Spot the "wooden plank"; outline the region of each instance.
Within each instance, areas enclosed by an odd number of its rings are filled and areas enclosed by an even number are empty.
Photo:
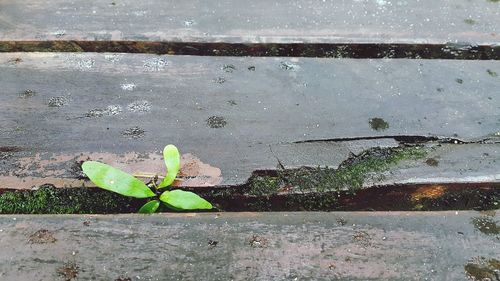
[[[495,94],[500,86],[498,62],[492,61],[307,59],[161,56],[149,55],[38,53],[5,53],[0,55],[0,144],[2,156],[0,170],[4,187],[25,188],[51,182],[58,186],[81,185],[78,163],[88,159],[98,159],[133,172],[161,173],[164,169],[159,153],[165,144],[174,143],[185,153],[186,175],[200,179],[184,180],[183,185],[228,185],[244,183],[254,170],[275,169],[279,157],[287,167],[325,165],[336,167],[353,154],[357,155],[372,147],[393,147],[405,142],[415,143],[419,141],[451,144],[437,150],[456,160],[443,163],[434,175],[446,171],[449,179],[476,176],[498,180],[498,156],[499,100]],[[452,167],[465,155],[463,165],[474,166],[474,170],[457,171]],[[486,168],[483,153],[491,157],[491,168]],[[477,153],[470,153],[460,148],[465,142]],[[398,181],[409,179],[402,176]]]
[[[487,213],[471,212],[434,212],[306,213],[244,213],[156,215],[150,216],[125,215],[119,216],[0,216],[0,277],[4,280],[175,280],[205,280],[386,280],[458,280],[488,278],[494,281],[498,273],[499,231],[500,216],[494,212]]]
[[[68,0],[45,1],[37,0],[22,1],[2,0],[0,12],[1,25],[0,40],[106,40],[216,42],[241,43],[269,42],[280,43],[285,42],[344,43],[348,42],[361,43],[367,42],[416,43],[436,43],[457,42],[486,43],[498,42],[498,28],[500,24],[500,13],[498,4],[493,1],[481,1],[453,0],[443,1],[438,5],[433,1],[427,0],[416,3],[389,1],[353,1],[349,0],[299,3],[281,0],[270,5],[268,1],[260,0],[250,2],[241,0],[237,1],[169,1],[151,0],[138,2],[129,0],[103,1],[94,0],[79,2]]]
[[[283,0],[270,2],[264,0],[250,1],[202,1],[192,0],[179,2],[175,1],[149,0],[137,2],[132,0],[104,1],[93,0],[87,1],[59,0],[47,2],[39,0],[20,1],[2,0],[0,4],[0,51],[89,51],[140,52],[212,55],[264,55],[378,57],[433,57],[450,58],[459,57],[497,59],[500,55],[498,28],[500,21],[499,4],[495,1],[446,0],[437,4],[431,0],[415,2],[407,1],[373,0],[311,1],[302,3]],[[419,48],[412,48],[413,44],[426,45]],[[347,44],[358,44],[353,47]]]

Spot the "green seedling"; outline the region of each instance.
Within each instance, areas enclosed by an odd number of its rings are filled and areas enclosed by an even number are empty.
[[[177,211],[188,210],[192,210],[213,209],[210,203],[193,192],[183,191],[178,189],[174,190],[167,190],[163,191],[163,189],[169,186],[173,183],[180,168],[180,154],[177,148],[173,145],[167,145],[163,151],[163,155],[167,170],[166,175],[161,182],[157,185],[158,177],[156,176],[147,184],[133,176],[106,164],[94,161],[85,161],[82,166],[83,171],[87,176],[96,186],[109,191],[115,192],[124,196],[139,198],[155,198],[145,204],[140,208],[139,213],[154,213],[159,207],[161,201],[169,208]]]

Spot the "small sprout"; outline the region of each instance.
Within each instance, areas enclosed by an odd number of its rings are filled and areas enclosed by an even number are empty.
[[[159,185],[156,184],[158,177],[154,177],[151,187],[135,177],[108,165],[99,162],[91,161],[84,162],[82,166],[83,171],[96,186],[125,196],[139,198],[147,198],[154,197],[155,199],[146,203],[140,208],[139,213],[147,214],[156,212],[162,202],[171,209],[177,211],[188,210],[213,209],[212,204],[194,193],[180,190],[165,191],[159,197],[152,189],[156,190],[170,186],[174,181],[180,169],[180,154],[177,148],[173,145],[167,145],[164,149],[163,153],[165,163],[167,167],[167,172],[165,177]]]

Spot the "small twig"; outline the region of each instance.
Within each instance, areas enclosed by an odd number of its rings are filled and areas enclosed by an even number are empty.
[[[138,173],[134,173],[133,176],[139,178],[151,178],[156,176],[157,177],[160,179],[161,179],[165,178],[162,176],[158,176],[158,175],[154,173],[140,172],[136,172]]]
[[[278,163],[278,168],[284,170],[285,170],[285,166],[283,165],[279,159],[274,153],[270,144],[269,147],[271,153],[276,159]]]

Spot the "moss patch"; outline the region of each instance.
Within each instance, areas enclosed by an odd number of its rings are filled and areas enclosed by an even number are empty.
[[[257,176],[252,178],[250,181],[250,188],[248,192],[248,195],[260,196],[272,194],[276,193],[279,190],[280,186],[280,179],[279,177],[271,176]]]
[[[290,169],[271,171],[264,171],[256,172],[244,186],[230,186],[207,189],[184,189],[196,192],[201,196],[214,204],[219,210],[230,211],[275,211],[316,210],[339,210],[344,209],[342,204],[349,210],[351,204],[345,205],[345,203],[339,204],[339,199],[355,197],[357,192],[361,191],[366,179],[371,178],[383,177],[383,172],[405,160],[415,160],[425,158],[429,150],[420,146],[403,146],[395,148],[376,148],[368,150],[361,154],[348,159],[336,169],[320,167],[316,168],[304,167],[297,169]],[[404,205],[405,210],[412,209]]]
[[[278,170],[275,175],[257,175],[252,177],[243,192],[236,190],[236,196],[252,197],[250,209],[259,211],[282,209],[298,209],[311,210],[328,210],[337,205],[340,196],[353,195],[362,188],[365,181],[368,177],[382,177],[381,173],[404,160],[412,160],[424,158],[428,152],[423,148],[419,147],[400,147],[396,148],[378,148],[369,150],[358,156],[346,160],[338,169],[326,168],[311,168],[305,167],[292,170]],[[287,194],[286,199],[278,198],[280,194]],[[275,205],[284,205],[279,208]]]
[[[385,130],[389,128],[389,125],[384,119],[380,118],[376,117],[378,118],[373,118],[369,120],[369,123],[372,129],[378,131],[380,131]]]
[[[141,205],[147,201],[144,200],[124,197],[108,191],[92,188],[76,188],[62,189],[49,185],[45,185],[36,190],[26,191],[8,191],[0,194],[0,214],[81,214],[110,213],[132,213],[137,212]]]
[[[467,277],[468,277],[474,280],[498,280],[498,273],[497,273],[500,269],[500,261],[496,259],[492,258],[493,259],[488,259],[484,257],[476,257],[468,262],[464,267]]]
[[[500,234],[500,227],[495,220],[489,217],[477,217],[472,219],[472,224],[473,222],[474,227],[482,233],[488,235],[496,235]]]
[[[320,192],[335,191],[349,191],[354,192],[362,187],[364,182],[369,175],[373,176],[387,170],[401,161],[406,160],[413,160],[423,158],[427,154],[426,150],[420,147],[404,147],[398,148],[381,149],[379,148],[369,150],[358,156],[347,160],[338,169],[324,168],[318,168],[312,169],[304,168],[292,171],[287,171],[281,172],[281,178],[284,183],[295,187],[302,191],[316,191]]]
[[[473,186],[466,184],[420,185],[391,186],[371,188],[363,188],[367,179],[382,179],[388,170],[404,161],[410,160],[422,162],[427,158],[428,149],[416,146],[403,146],[396,148],[379,148],[367,150],[360,155],[349,158],[336,169],[328,168],[302,168],[291,170],[268,171],[257,173],[243,186],[220,186],[206,189],[192,188],[182,188],[197,193],[212,203],[221,210],[230,211],[297,211],[301,210],[320,211],[342,210],[346,211],[361,210],[428,210],[497,209],[500,204],[500,184],[477,184]],[[96,188],[72,188],[60,189],[50,185],[44,185],[37,190],[21,191],[6,191],[0,194],[0,214],[85,214],[136,213],[147,200],[124,197],[114,193]],[[482,218],[472,220],[477,229],[488,235],[498,235],[498,222]],[[427,196],[420,196],[417,201],[414,194],[423,194]],[[440,193],[430,193],[426,191],[436,191],[439,186]],[[169,211],[160,206],[159,211]]]
[[[423,158],[428,153],[420,147],[403,147],[405,148],[372,149],[365,152],[361,155],[350,159],[346,161],[337,169],[324,168],[308,169],[301,169],[289,173],[284,178],[284,182],[288,185],[303,193],[311,193],[306,196],[295,196],[290,198],[289,205],[301,206],[305,210],[337,209],[342,207],[337,203],[341,197],[355,195],[358,190],[361,190],[366,179],[370,176],[382,177],[380,173],[387,170],[401,161],[406,160]]]

